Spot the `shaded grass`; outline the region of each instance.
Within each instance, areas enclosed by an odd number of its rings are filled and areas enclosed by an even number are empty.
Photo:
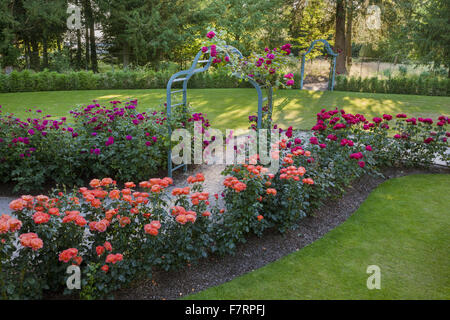
[[[246,274],[226,283],[187,297],[184,299],[450,299],[450,263],[449,250],[450,236],[449,232],[450,220],[448,205],[450,198],[450,175],[440,174],[420,174],[388,180],[373,191],[357,211],[345,222],[328,233],[321,239],[302,249],[262,268]],[[368,290],[365,284],[369,275],[366,271],[368,265],[378,265],[381,270],[381,290]]]
[[[318,92],[292,89],[294,90],[278,90],[275,94],[275,105],[284,105],[274,109],[274,121],[283,127],[293,126],[294,128],[308,130],[314,125],[317,112],[324,108],[328,109],[337,107],[353,113],[362,113],[369,118],[386,113],[396,114],[402,112],[412,116],[419,116],[435,118],[442,114],[450,115],[450,97],[441,97],[406,95],[345,92]],[[0,103],[3,107],[4,112],[11,112],[20,117],[28,117],[26,109],[33,107],[43,110],[44,114],[49,114],[53,116],[69,116],[68,112],[77,105],[91,103],[94,99],[101,103],[106,103],[112,100],[138,99],[140,111],[161,108],[165,100],[165,90],[161,89],[147,90],[101,90],[67,91],[10,93],[0,94]],[[248,127],[248,116],[257,113],[257,95],[255,89],[189,89],[188,94],[188,100],[196,111],[207,113],[213,127],[220,129],[235,129]]]

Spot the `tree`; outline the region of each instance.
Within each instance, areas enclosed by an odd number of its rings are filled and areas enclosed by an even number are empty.
[[[13,11],[13,6],[9,3],[4,1],[0,3],[0,27],[1,31],[0,36],[0,47],[1,63],[2,67],[11,66],[16,64],[20,52],[18,48],[14,44],[16,41],[14,31],[17,26],[17,22],[14,20]]]
[[[448,69],[448,76],[450,79],[450,2],[447,0],[432,0],[424,3],[423,8],[419,7],[413,21],[410,21],[408,27],[411,31],[411,35],[409,43],[413,49],[413,57],[417,61],[424,64],[432,63],[434,69],[438,69],[443,66]]]
[[[345,0],[336,0],[336,19],[335,42],[335,52],[339,53],[336,60],[336,72],[339,74],[347,74],[346,63],[346,51],[345,47],[346,43],[345,39],[346,13]]]
[[[227,36],[225,40],[231,45],[241,50],[244,55],[246,55],[253,51],[266,45],[272,47],[277,45],[288,36],[284,31],[288,29],[288,23],[284,18],[285,8],[285,4],[283,0],[215,0],[210,3],[209,7],[212,14],[212,20],[217,30],[223,30],[227,32]]]
[[[333,25],[334,21],[334,17],[328,10],[329,3],[323,0],[307,1],[307,6],[305,5],[301,13],[297,13],[298,17],[291,22],[296,24],[296,26],[291,26],[290,29],[295,31],[296,36],[292,38],[295,45],[301,51],[306,51],[314,40],[320,39],[331,40],[333,36],[334,30]],[[323,48],[320,44],[316,46],[308,57],[313,58],[318,55],[322,54]]]
[[[95,30],[95,18],[91,2],[90,0],[83,0],[83,6],[85,19],[86,35],[86,60],[87,66],[90,62],[91,66],[91,70],[98,73],[97,49],[96,45]]]

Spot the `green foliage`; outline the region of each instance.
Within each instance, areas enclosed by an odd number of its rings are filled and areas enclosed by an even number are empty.
[[[334,32],[333,27],[333,21],[327,12],[329,4],[325,1],[310,1],[304,8],[298,18],[299,22],[291,27],[293,29],[291,37],[293,38],[294,48],[298,48],[300,53],[305,52],[313,41],[319,39],[328,40],[332,46],[334,42],[332,38]],[[308,56],[308,59],[312,59],[325,53],[324,47],[322,43],[318,43]]]
[[[60,73],[48,70],[36,73],[26,70],[21,72],[13,71],[10,75],[0,74],[0,92],[52,91],[71,90],[122,89],[154,89],[165,88],[169,79],[172,74],[167,71],[154,71],[150,70],[134,71],[120,71],[101,73],[94,73],[90,71],[83,71],[64,73]],[[196,74],[189,82],[189,88],[236,88],[251,87],[249,83],[240,82],[239,79],[231,75],[225,70],[212,70],[207,72]]]
[[[359,77],[336,76],[335,90],[342,91],[364,92],[375,93],[404,94],[409,94],[435,96],[450,96],[450,79],[446,78],[431,77],[427,74],[417,76],[404,76],[390,77],[387,79],[378,79],[377,77],[367,78],[363,79]]]
[[[410,59],[416,62],[427,65],[432,64],[435,70],[444,67],[447,69],[447,78],[450,73],[450,25],[447,20],[450,14],[450,4],[448,0],[412,1],[406,1],[404,0],[391,4],[392,8],[387,12],[393,12],[390,16],[391,21],[387,30],[387,38],[381,45],[384,49],[385,55],[396,56],[402,59]]]

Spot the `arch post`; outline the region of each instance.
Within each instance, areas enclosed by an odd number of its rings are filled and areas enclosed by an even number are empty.
[[[335,53],[331,48],[331,47],[327,41],[323,39],[319,39],[313,41],[310,46],[306,52],[302,54],[301,73],[300,86],[300,90],[303,89],[304,72],[304,68],[306,59],[306,55],[310,53],[316,44],[316,43],[320,42],[324,44],[325,49],[326,49],[328,54],[330,54],[333,58],[332,62],[332,66],[330,67],[330,71],[331,73],[328,80],[328,87],[327,85],[328,90],[333,91],[334,87],[335,79],[335,72],[336,58],[338,55],[338,53]]]
[[[203,72],[209,69],[212,63],[212,58],[210,54],[208,60],[199,60],[203,55],[210,52],[210,48],[205,53],[199,51],[195,57],[191,67],[187,70],[180,71],[171,76],[167,84],[166,91],[166,114],[168,125],[168,137],[169,141],[168,156],[168,176],[172,178],[172,172],[182,167],[186,173],[187,169],[187,164],[182,164],[173,168],[172,164],[171,149],[172,149],[171,140],[172,131],[171,124],[171,115],[172,107],[182,105],[186,108],[187,104],[187,87],[189,79],[195,74],[198,73]],[[254,86],[257,91],[258,97],[258,113],[257,128],[261,130],[262,122],[262,117],[263,115],[262,110],[264,101],[268,100],[270,111],[272,110],[272,90],[271,86],[268,92],[268,97],[264,98],[260,85],[255,81],[247,76],[243,75],[233,74],[235,76],[247,80]],[[182,103],[172,104],[172,94],[177,93],[178,91],[183,93]],[[242,53],[237,49],[231,46],[227,45],[226,48],[235,53],[241,58],[243,58]],[[173,83],[183,81],[182,89],[173,91],[172,88]],[[207,63],[202,67],[197,67],[198,64]]]

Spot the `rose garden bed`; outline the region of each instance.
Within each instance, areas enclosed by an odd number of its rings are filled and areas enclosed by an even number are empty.
[[[341,197],[349,185],[362,177],[372,177],[368,185],[382,178],[386,168],[428,168],[438,158],[448,164],[448,116],[442,115],[438,119],[409,117],[402,113],[395,115],[385,114],[367,120],[363,114],[351,114],[339,109],[321,110],[307,140],[297,137],[292,127],[282,129],[272,123],[272,102],[270,97],[259,120],[272,137],[282,134],[281,139],[270,145],[269,158],[279,164],[279,171],[270,173],[259,161],[263,154],[249,155],[253,163],[227,165],[222,172],[221,190],[204,188],[205,176],[200,172],[187,178],[187,185],[174,184],[174,179],[160,175],[168,162],[169,131],[180,128],[191,130],[197,122],[201,133],[206,133],[210,125],[204,114],[191,112],[186,106],[174,109],[170,119],[161,111],[136,112],[136,99],[123,104],[113,100],[108,108],[95,103],[72,110],[73,124],[67,124],[67,118],[53,119],[49,116],[19,119],[12,115],[0,116],[0,171],[4,183],[14,183],[17,189],[26,191],[48,184],[60,184],[47,195],[24,195],[10,202],[11,215],[0,215],[0,296],[5,299],[35,299],[62,293],[85,299],[112,297],[120,289],[152,278],[153,273],[183,270],[208,257],[230,259],[249,238],[253,244],[265,234],[287,234],[306,221],[327,201]],[[209,53],[216,65],[226,64],[233,74],[243,75],[268,89],[293,86],[294,82],[292,73],[284,74],[283,69],[291,50],[289,44],[242,59],[210,31],[202,53]],[[81,290],[66,289],[67,268],[70,264],[81,268]],[[332,227],[336,225],[326,219],[344,220],[352,211],[342,210],[336,218],[328,214],[318,223]],[[201,141],[202,149],[220,137],[205,134]],[[249,130],[257,130],[258,116],[249,116]],[[153,297],[173,297],[173,290],[167,288]],[[310,240],[319,237],[325,229],[312,231]],[[207,280],[199,283],[201,288],[210,285]],[[247,151],[236,146],[236,153]]]
[[[167,189],[174,181],[169,178],[144,180],[139,183],[128,182],[120,186],[111,178],[90,181],[90,188],[76,188],[72,190],[56,190],[48,196],[22,196],[10,204],[14,217],[2,215],[0,227],[2,242],[2,294],[4,298],[38,298],[51,291],[63,292],[66,277],[65,270],[69,264],[81,265],[82,269],[82,289],[78,297],[89,299],[109,296],[116,290],[133,282],[148,279],[155,270],[181,270],[209,256],[221,257],[236,253],[236,248],[250,237],[260,237],[268,231],[285,234],[315,212],[329,197],[339,197],[351,182],[366,175],[377,177],[381,175],[383,167],[429,167],[437,156],[445,156],[449,133],[444,130],[450,120],[442,115],[437,123],[427,118],[412,119],[403,114],[376,117],[370,121],[361,115],[353,115],[337,110],[322,110],[313,129],[314,135],[306,142],[294,137],[292,127],[282,131],[286,138],[279,142],[281,169],[276,175],[264,175],[265,169],[259,165],[235,165],[226,167],[223,193],[210,194],[202,186],[205,177],[200,173],[188,178],[189,187]],[[393,138],[389,136],[390,129],[397,131]]]

